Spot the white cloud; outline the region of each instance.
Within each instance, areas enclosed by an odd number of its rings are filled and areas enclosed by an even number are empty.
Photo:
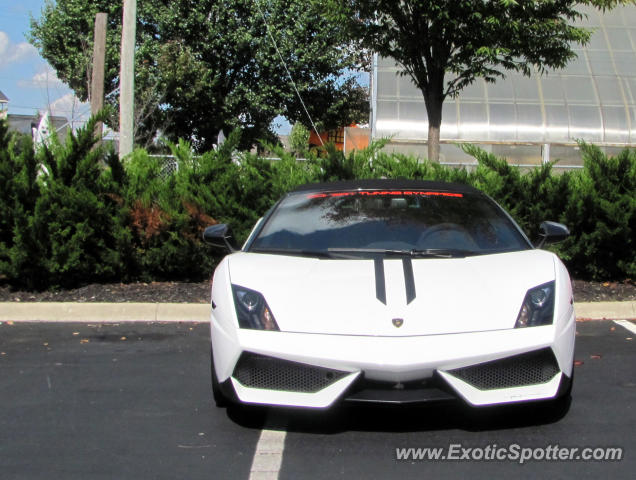
[[[90,116],[90,103],[80,102],[71,92],[57,99],[50,104],[50,110],[52,115],[61,116],[66,117],[69,121],[76,122],[85,122]]]
[[[18,80],[18,86],[22,88],[65,88],[66,86],[57,76],[55,71],[49,66],[47,65],[29,80]]]
[[[4,67],[10,64],[18,62],[38,55],[37,49],[27,42],[23,42],[16,44],[11,42],[8,35],[4,31],[0,31],[0,68]]]

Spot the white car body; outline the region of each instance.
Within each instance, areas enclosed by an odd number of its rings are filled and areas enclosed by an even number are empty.
[[[212,292],[211,334],[214,376],[225,396],[241,403],[320,408],[327,408],[343,400],[366,402],[413,403],[457,397],[474,406],[552,399],[561,396],[571,383],[575,332],[571,284],[567,270],[557,256],[545,250],[529,248],[525,250],[455,258],[322,258],[238,251],[225,257],[214,272]],[[266,331],[239,327],[232,285],[237,285],[262,293],[280,331]],[[554,281],[554,310],[552,324],[522,328],[514,328],[527,293],[535,287]]]

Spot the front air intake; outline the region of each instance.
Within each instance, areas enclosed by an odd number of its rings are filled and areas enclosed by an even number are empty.
[[[313,366],[256,354],[249,352],[243,352],[234,370],[233,377],[245,387],[271,390],[306,393],[314,393],[319,391],[346,376],[347,372]]]
[[[448,373],[480,390],[489,390],[541,384],[549,381],[560,371],[557,362],[551,349],[544,349],[493,361],[447,371]]]

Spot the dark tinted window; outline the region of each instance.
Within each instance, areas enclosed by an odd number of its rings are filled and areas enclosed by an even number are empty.
[[[331,193],[299,193],[288,196],[279,205],[250,247],[251,251],[326,251],[330,249],[385,249],[402,250],[455,249],[475,254],[500,252],[527,249],[529,245],[522,235],[501,209],[486,197],[475,194],[419,191],[352,191]]]

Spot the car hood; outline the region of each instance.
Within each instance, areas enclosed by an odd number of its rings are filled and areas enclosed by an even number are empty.
[[[262,292],[281,331],[325,334],[387,336],[431,335],[513,328],[527,290],[555,279],[555,256],[541,249],[448,259],[432,258],[387,258],[376,262],[372,259],[322,259],[293,256],[240,252],[227,257],[231,283]]]

